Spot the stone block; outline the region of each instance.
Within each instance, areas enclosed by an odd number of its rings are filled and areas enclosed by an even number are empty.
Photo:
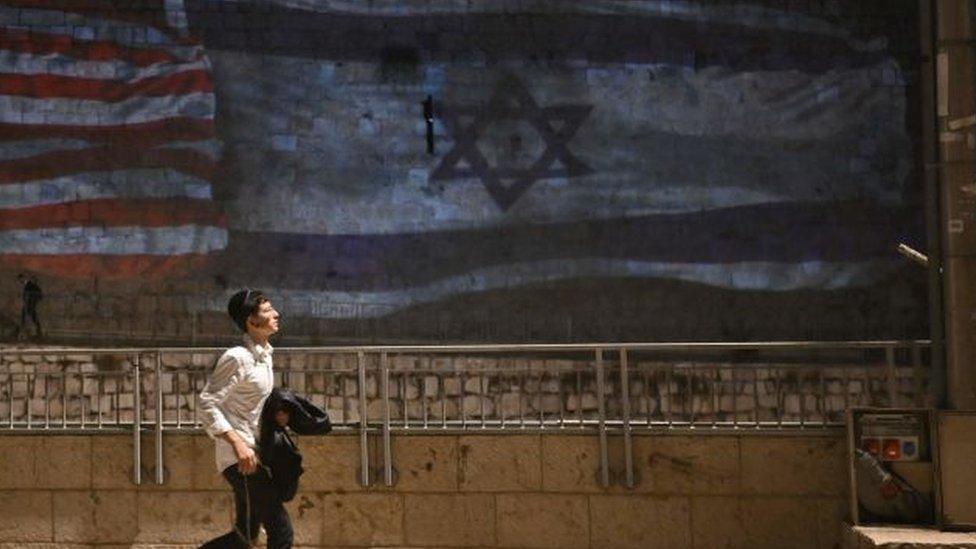
[[[739,493],[739,441],[737,437],[714,436],[666,436],[643,436],[633,437],[634,463],[638,477],[637,490],[664,494],[692,494],[711,495],[734,494]]]
[[[419,398],[420,394],[420,386],[415,378],[408,378],[410,379],[402,380],[401,388],[402,386],[401,396],[407,400],[413,400]]]
[[[730,548],[744,548],[753,547],[745,542],[745,527],[742,521],[741,507],[738,497],[730,496],[706,497],[694,497],[691,501],[691,527],[693,532],[694,544],[695,549]]]
[[[561,382],[559,378],[548,377],[540,383],[540,391],[544,393],[554,394],[558,394],[560,391]]]
[[[468,418],[489,418],[493,416],[494,412],[494,403],[490,397],[474,395],[468,395],[463,397],[463,406],[464,416]]]
[[[345,407],[341,416],[343,421],[335,423],[347,423],[345,424],[353,423],[358,424],[360,420],[360,408],[359,399],[355,398],[349,398],[344,402]],[[333,417],[331,409],[329,412],[330,418]]]
[[[47,491],[18,491],[16,492],[0,492],[0,540],[8,542],[48,542],[53,540],[52,515],[52,493]]]
[[[535,395],[530,399],[530,403],[533,410],[537,412],[541,411],[546,414],[552,416],[557,416],[563,408],[562,400],[559,395],[549,394],[542,395]]]
[[[811,495],[842,496],[846,493],[848,480],[846,464],[846,446],[843,437],[796,436],[792,437],[744,437],[740,440],[742,468],[742,493],[776,495]]]
[[[594,410],[598,409],[599,403],[594,393],[587,392],[580,395],[573,394],[568,396],[566,405],[568,411],[576,411],[580,409],[585,410]]]
[[[842,546],[845,533],[845,524],[849,519],[849,500],[845,498],[823,498],[817,500],[817,512],[818,520],[817,524],[819,545],[820,549],[832,549]]]
[[[137,497],[138,517],[138,532],[134,541],[142,543],[199,543],[230,531],[233,525],[233,497],[228,489],[226,493],[206,492],[139,492]]]
[[[205,435],[192,436],[194,449],[193,456],[192,485],[195,490],[214,491],[229,491],[229,485],[217,469],[215,461],[215,454],[214,441]]]
[[[359,439],[353,436],[331,435],[326,437],[318,436],[301,437],[296,440],[304,459],[303,464],[305,472],[300,481],[302,489],[309,492],[316,491],[357,491],[361,489],[359,481],[360,457]]]
[[[396,486],[398,491],[411,492],[431,491],[436,492],[449,492],[458,490],[458,467],[457,438],[453,436],[405,436],[394,438],[394,465],[398,474]]]
[[[96,435],[91,437],[92,449],[92,461],[98,466],[92,468],[92,486],[96,489],[136,489],[132,482],[132,467],[133,461],[132,436],[126,435]]]
[[[690,509],[689,500],[683,497],[666,497],[623,495],[591,495],[589,499],[590,509],[591,545],[603,549],[630,548],[639,549],[691,547]]]
[[[501,418],[508,419],[518,418],[520,412],[526,408],[525,404],[520,402],[523,396],[519,393],[508,392],[501,395],[500,399],[499,414]]]
[[[507,494],[498,496],[496,500],[497,510],[498,545],[504,547],[563,548],[589,548],[589,527],[588,504],[586,496],[530,494],[517,495]]]
[[[141,455],[142,470],[144,478],[140,489],[155,490],[190,490],[193,486],[193,479],[197,469],[196,450],[194,443],[194,437],[186,435],[163,435],[163,455],[164,485],[155,484],[156,474],[155,437],[151,435],[142,436]],[[215,469],[211,459],[209,469]]]
[[[294,542],[296,546],[320,546],[323,533],[323,508],[322,499],[319,494],[305,493],[300,491],[292,501],[285,504],[293,525],[294,535]]]
[[[777,497],[745,497],[740,500],[741,510],[746,540],[749,547],[788,547],[792,549],[813,549],[818,547],[818,518],[817,501],[808,499]]]
[[[58,541],[96,543],[120,543],[131,542],[137,535],[137,495],[135,491],[65,491],[53,493],[54,539]]]
[[[436,396],[439,394],[439,381],[437,376],[432,375],[424,376],[423,383],[423,394],[428,398]]]
[[[462,387],[461,380],[456,377],[445,377],[443,381],[444,394],[448,396],[458,396],[462,394]]]
[[[542,435],[542,464],[543,492],[598,492],[603,490],[597,482],[597,473],[600,467],[600,454],[597,436],[584,436]]]
[[[71,489],[92,488],[92,438],[87,436],[48,436],[40,439],[37,444],[37,456],[43,456],[43,459],[38,459],[36,464],[37,486],[42,488]]]
[[[492,546],[496,545],[495,524],[495,505],[492,495],[476,494],[437,495],[433,494],[406,494],[404,500],[404,507],[406,531],[406,544],[420,546]]]
[[[473,376],[467,378],[464,382],[464,392],[470,394],[482,394],[488,392],[489,384],[489,380],[487,377],[477,376]]]
[[[4,489],[17,488],[32,488],[36,486],[37,448],[41,438],[29,436],[1,436],[0,442],[0,488]]]
[[[503,435],[499,436],[463,436],[458,439],[459,465],[459,488],[463,491],[491,492],[498,491],[531,491],[540,489],[542,477],[540,437],[532,435],[526,436]]]
[[[346,377],[342,379],[342,394],[349,396],[358,395],[358,379],[350,377]]]
[[[362,546],[376,546],[399,545],[404,542],[403,521],[403,496],[399,494],[387,493],[385,494],[328,494],[322,497],[322,544],[329,546],[343,545]]]

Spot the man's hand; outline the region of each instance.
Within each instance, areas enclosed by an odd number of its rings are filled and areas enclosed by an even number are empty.
[[[254,450],[241,440],[234,443],[234,448],[238,461],[238,469],[242,474],[247,475],[253,474],[257,469],[258,460]]]

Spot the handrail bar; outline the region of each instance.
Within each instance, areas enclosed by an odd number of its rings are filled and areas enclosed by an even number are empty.
[[[624,349],[631,351],[753,350],[879,349],[894,347],[928,346],[932,340],[918,339],[914,340],[783,341],[737,342],[674,342],[596,343],[512,344],[416,345],[317,346],[293,347],[275,347],[276,352],[367,353],[404,353],[415,352],[438,353],[477,352],[558,351],[617,351]],[[0,346],[4,353],[25,354],[111,354],[168,352],[189,353],[216,352],[226,350],[226,347],[130,347],[108,348],[58,348],[54,347],[20,348],[9,346]]]

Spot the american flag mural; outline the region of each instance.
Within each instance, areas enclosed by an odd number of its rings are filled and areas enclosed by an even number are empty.
[[[0,6],[0,261],[47,273],[77,276],[122,277],[170,271],[171,267],[191,265],[227,244],[226,222],[219,206],[212,199],[212,187],[220,146],[214,131],[215,102],[210,64],[200,43],[188,34],[183,3],[164,0],[131,4],[98,0],[43,1],[39,0],[5,0]]]

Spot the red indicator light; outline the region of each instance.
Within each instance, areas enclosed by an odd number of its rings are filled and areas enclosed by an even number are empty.
[[[875,456],[879,455],[880,451],[880,440],[871,438],[867,438],[862,441],[863,450],[869,454]]]
[[[882,453],[883,459],[893,460],[901,458],[901,441],[897,439],[885,439],[883,443]]]

